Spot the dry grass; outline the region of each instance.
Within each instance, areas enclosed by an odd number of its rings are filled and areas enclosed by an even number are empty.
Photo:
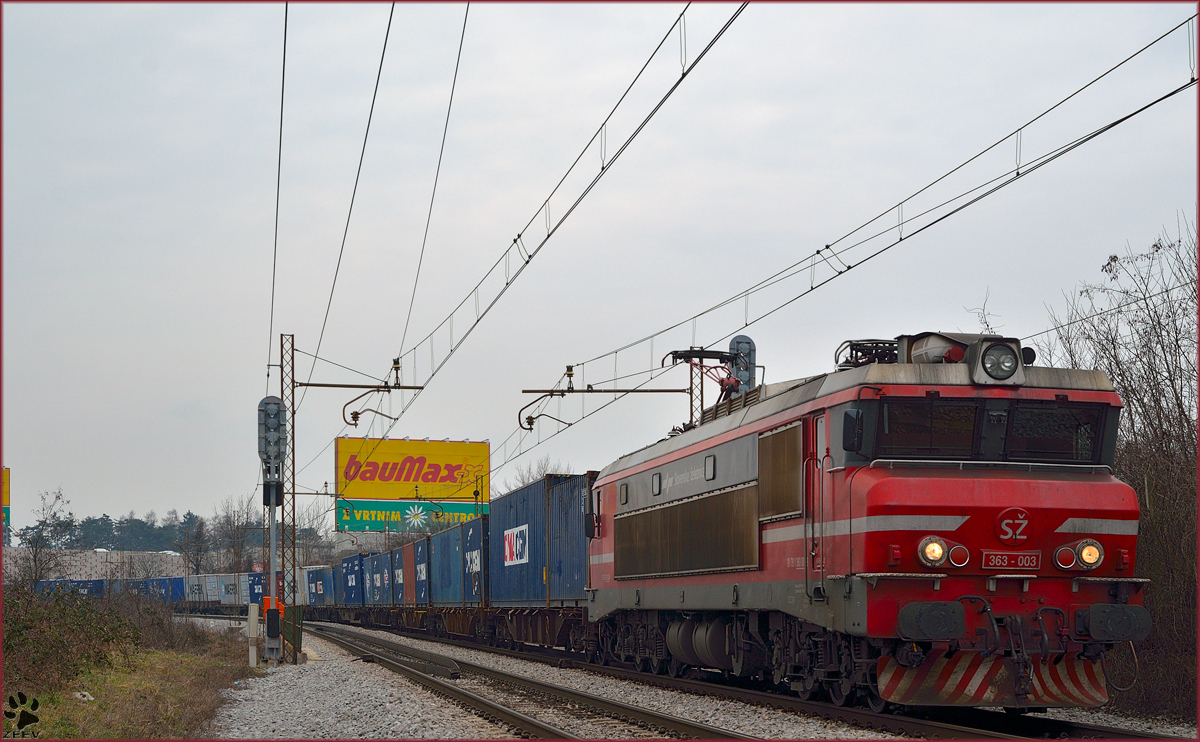
[[[228,636],[212,634],[204,647],[192,647],[189,651],[155,650],[138,652],[124,658],[118,657],[110,667],[96,669],[82,674],[55,695],[42,699],[40,731],[42,738],[126,739],[203,738],[209,722],[223,701],[220,691],[257,672],[247,667],[245,643]],[[79,691],[90,693],[96,700],[87,702],[75,698],[73,694]]]

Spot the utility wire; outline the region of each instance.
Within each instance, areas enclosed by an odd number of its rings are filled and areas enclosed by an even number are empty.
[[[347,237],[366,147],[384,61],[394,12],[395,2],[391,6],[376,79],[363,142],[342,240],[329,297],[313,361],[307,381],[311,382],[312,375],[315,368],[316,357],[319,353],[330,310]],[[306,387],[296,405],[297,412],[303,403],[308,387]]]
[[[281,79],[280,118],[277,160],[277,185],[275,211],[274,239],[272,271],[269,330],[268,337],[267,384],[265,395],[270,393],[270,362],[273,345],[273,322],[276,276],[280,196],[282,145],[282,139],[284,115],[284,101],[286,70],[286,50],[288,19],[288,3],[285,1],[285,11]]]
[[[477,295],[477,293],[487,280],[506,260],[513,250],[513,247],[517,245],[523,234],[528,230],[547,207],[551,199],[555,196],[562,185],[570,175],[591,146],[594,144],[601,135],[610,120],[649,65],[653,60],[679,23],[684,14],[690,5],[690,2],[681,13],[659,42],[646,61],[639,70],[611,110],[571,164],[547,197],[529,219],[522,229],[518,232],[518,236],[513,240],[513,244],[508,247],[485,274],[484,278],[480,280],[461,302],[455,308],[450,314],[451,319],[457,311],[466,305],[472,297]],[[522,254],[522,264],[518,269],[517,275],[512,276],[506,279],[506,283],[504,290],[513,282],[533,256],[532,254]],[[431,333],[417,343],[418,348],[421,343],[428,342],[438,330],[445,326],[448,320],[444,320]],[[403,340],[400,346],[402,360],[407,353],[404,349]],[[478,316],[476,322],[487,312],[485,311]],[[606,171],[607,165],[601,170],[601,174]],[[607,164],[611,165],[612,159]],[[487,307],[490,311],[491,304]],[[686,76],[686,70],[683,75]],[[551,236],[548,234],[547,239]],[[564,220],[560,219],[560,223]]]
[[[615,162],[673,94],[687,76],[703,59],[715,44],[724,34],[745,9],[749,2],[743,2],[720,29],[675,82],[623,143],[613,156],[602,168],[559,219],[551,225],[547,216],[547,233],[534,250],[522,252],[523,259],[515,274],[508,277],[505,284],[476,318],[475,322],[470,325],[457,343],[451,342],[449,351],[438,364],[431,358],[432,369],[425,382],[433,378],[476,327],[482,319],[496,304],[532,259],[559,229]],[[494,265],[471,293],[456,307],[455,312],[474,296],[487,277],[501,265],[514,248],[510,247]],[[383,435],[388,435],[408,409],[422,393],[419,389],[402,407]],[[415,359],[415,351],[423,342],[432,341],[433,336],[440,328],[453,320],[454,312],[451,312],[450,316],[423,340],[418,342],[412,351]],[[678,18],[651,55],[651,61],[679,22]],[[544,210],[548,216],[549,198],[527,224],[527,228]],[[520,247],[521,234],[513,242],[513,246]],[[367,461],[373,453],[373,448],[362,461]],[[598,138],[594,135],[588,146]],[[575,164],[582,158],[582,154],[576,159]],[[648,59],[642,70],[650,63]],[[559,185],[567,179],[565,175]],[[408,353],[402,353],[401,359]],[[638,76],[642,75],[640,70]],[[625,97],[623,93],[621,100]]]
[[[864,228],[871,223],[891,213],[908,201],[914,198],[1015,136],[1019,136],[1023,130],[1049,114],[1093,85],[1195,19],[1198,15],[1195,14],[1177,25],[1067,96],[1010,133],[925,186],[919,189],[896,205],[882,212],[877,216],[859,227],[834,241],[831,245],[835,245]]]
[[[320,357],[310,353],[295,348],[295,352],[352,372],[360,375],[382,384],[387,384],[389,380],[378,378],[366,373],[332,361],[326,358]]]
[[[463,26],[458,50],[441,144],[425,228],[409,306],[401,341],[400,347],[403,348],[410,322],[426,245],[440,171],[448,129],[448,125],[450,117],[465,34],[470,3],[468,1],[464,15]]]
[[[1198,280],[1192,279],[1151,295],[1143,297],[1139,297],[1098,312],[1063,323],[1026,337],[1021,338],[1022,342],[1065,328],[1069,326],[1095,318],[1130,306],[1137,303],[1147,301],[1169,293],[1178,289],[1193,285]]]
[[[897,244],[914,236],[950,217],[1046,165],[1060,157],[1154,106],[1196,85],[1196,81],[1192,80],[1130,113],[1075,140],[1041,157],[1031,161],[1018,171],[1010,171],[1004,175],[1012,176],[927,224],[923,225],[910,234],[878,249],[873,253],[852,264],[846,264],[846,268],[833,274],[772,309],[717,339],[703,347],[709,347],[724,340],[741,331],[747,326],[754,324],[788,306],[804,296],[839,277],[851,269],[889,250]],[[567,429],[614,403],[626,395],[622,394],[617,396],[589,412],[587,412],[564,428],[549,434],[527,449],[521,450],[520,445],[527,435],[521,435],[518,446],[518,451],[514,456],[508,457],[497,467],[493,467],[494,472],[511,461],[555,437]],[[649,378],[635,385],[633,389],[639,389],[668,370],[672,367],[666,369],[654,368],[626,376],[632,376],[638,373],[649,374]],[[577,371],[588,363],[605,358],[619,351],[614,351],[597,357],[586,362],[574,365]],[[524,430],[519,429],[505,439],[505,444],[516,434]],[[690,319],[672,326],[668,330],[682,326]],[[627,349],[639,343],[634,343],[622,346],[621,350]],[[1195,282],[1192,281],[1173,287],[1167,291]],[[562,376],[553,388],[558,389],[562,381]],[[1049,332],[1056,328],[1030,336],[1030,338]],[[537,410],[544,409],[548,399]],[[698,317],[712,310],[704,310]],[[978,187],[967,192],[979,191]],[[724,306],[730,302],[727,301],[718,306]],[[648,339],[662,333],[657,333],[645,339]],[[993,184],[999,177],[988,182]],[[851,249],[845,247],[841,252]],[[1165,291],[1155,295],[1161,295]]]
[[[528,265],[609,170],[609,166],[615,162],[667,101],[690,72],[706,55],[742,12],[748,4],[743,2],[681,76],[669,89],[618,149],[609,162],[590,182],[572,204],[547,232],[534,250],[530,251],[516,271],[479,315],[475,322],[468,327],[458,343],[452,343],[448,352],[427,377],[427,382],[439,371],[485,316],[498,302]],[[453,313],[413,348],[415,362],[415,348],[427,341],[431,341],[437,330],[453,318]],[[401,416],[420,395],[419,389],[410,400],[401,408]],[[459,309],[472,297],[473,291],[459,305]],[[493,271],[500,263],[503,258],[493,266]],[[398,422],[399,416],[389,429]]]
[[[831,248],[882,218],[894,212],[904,204],[944,180],[1059,107],[1197,17],[1193,16],[1179,24],[1036,116],[1013,132],[963,162],[878,215],[860,225],[828,245],[780,270],[748,288],[704,310],[673,325],[588,360],[579,365],[590,363],[636,346],[724,307],[810,268],[819,259],[823,259],[826,252],[833,257],[837,257],[849,250],[896,229],[1015,173],[1021,174],[1021,167],[1015,168],[975,188],[958,195],[920,213],[902,219],[897,226],[890,226],[866,237],[836,252]],[[1024,165],[1027,171],[1035,160]],[[917,233],[913,232],[902,238],[907,239]],[[1129,115],[1136,115],[1140,110]]]

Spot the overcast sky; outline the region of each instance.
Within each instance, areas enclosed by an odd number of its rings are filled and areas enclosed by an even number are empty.
[[[294,333],[298,349],[315,352],[344,232],[389,11],[389,5],[293,5],[289,11],[274,327],[269,337],[284,5],[4,4],[3,465],[11,467],[13,526],[28,525],[38,492],[62,487],[78,516],[191,510],[208,515],[219,500],[254,492],[258,480],[254,408],[268,390],[265,364],[278,361],[279,332]],[[591,359],[688,318],[889,212],[862,236],[896,227],[898,202],[1016,129],[1193,14],[1194,5],[1142,4],[750,5],[711,49],[410,407],[390,435],[502,441],[515,431],[525,389],[553,385],[566,365]],[[1108,255],[1144,247],[1197,208],[1197,101],[1194,87],[1137,116],[745,329],[771,382],[828,371],[841,340],[935,330],[977,331],[973,309],[985,301],[1002,333],[1023,338],[1049,326],[1047,311],[1082,281],[1096,281]],[[682,4],[505,5],[472,5],[406,351],[444,319],[535,215],[524,241],[531,249],[545,234],[543,202],[680,13]],[[465,6],[397,5],[321,357],[381,376],[399,351],[422,240]],[[1028,163],[1186,84],[1195,71],[1187,26],[1022,132],[1020,162]],[[688,416],[684,395],[641,395],[618,402],[515,461],[547,455],[583,472],[654,441]],[[357,391],[312,389],[296,419],[300,488],[317,489],[334,477],[331,438],[343,431],[341,409]],[[681,74],[679,31],[669,38],[607,129],[606,161]],[[709,344],[810,286],[807,273],[697,323],[695,343]],[[1017,164],[1016,140],[1012,139],[904,208],[904,217],[1000,176]],[[687,10],[684,64],[692,62],[737,6],[703,4]],[[667,351],[693,343],[690,325],[618,355],[618,374],[647,370]],[[601,167],[601,152],[593,146],[549,208],[555,221]],[[569,421],[602,403],[573,397],[546,410]],[[361,383],[364,377],[319,363],[313,381]],[[587,365],[587,382],[612,379],[613,360]],[[653,385],[685,387],[687,372],[679,368]],[[891,240],[885,235],[844,259],[851,263]],[[430,358],[422,346],[415,355],[426,375]],[[433,339],[439,359],[450,341]]]

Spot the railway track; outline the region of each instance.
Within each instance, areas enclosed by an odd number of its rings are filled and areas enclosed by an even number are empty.
[[[632,705],[472,663],[448,659],[389,640],[368,636],[331,624],[311,624],[305,629],[360,656],[371,655],[381,662],[393,662],[412,673],[414,665],[422,665],[432,673],[451,676],[446,679],[435,678],[438,685],[454,685],[466,698],[454,697],[473,706],[478,698],[490,704],[480,709],[501,718],[495,707],[507,709],[513,716],[503,720],[515,729],[543,739],[621,739],[656,738],[755,739],[735,732],[637,707]],[[553,717],[552,722],[538,720],[534,714]],[[536,726],[524,726],[526,720],[536,721]]]
[[[905,713],[898,711],[875,713],[864,708],[842,707],[829,703],[801,700],[793,696],[717,682],[719,675],[708,679],[676,678],[649,674],[616,665],[599,665],[580,661],[577,655],[560,650],[509,650],[462,641],[406,632],[392,632],[403,636],[568,668],[584,669],[599,674],[663,688],[780,709],[884,732],[931,739],[1184,739],[1134,729],[1109,727],[1032,715],[1019,716],[977,708],[924,708]],[[418,657],[421,650],[405,647],[411,658]],[[346,631],[336,624],[321,624]],[[319,624],[308,624],[307,629]]]
[[[1112,727],[1050,718],[1034,714],[1021,716],[974,708],[932,708],[876,713],[865,708],[845,707],[818,701],[806,701],[784,694],[724,684],[715,673],[710,679],[673,678],[640,672],[631,668],[582,662],[577,655],[559,650],[510,650],[485,646],[469,642],[410,634],[423,640],[556,665],[583,669],[600,674],[673,690],[716,697],[785,710],[884,732],[935,739],[1184,739],[1132,729]]]

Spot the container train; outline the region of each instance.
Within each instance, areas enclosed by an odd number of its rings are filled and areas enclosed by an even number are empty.
[[[304,568],[305,617],[468,637],[494,645],[534,644],[564,648],[592,661],[629,663],[648,673],[718,672],[841,704],[1001,706],[1015,710],[1099,706],[1109,699],[1104,657],[1120,643],[1145,639],[1152,626],[1142,600],[1148,581],[1134,577],[1139,509],[1135,492],[1112,474],[1121,401],[1103,372],[1033,366],[1035,354],[1012,337],[925,332],[892,340],[847,341],[835,355],[836,371],[793,381],[755,386],[748,338],[734,338],[721,402],[705,410],[699,423],[617,460],[598,473],[547,477],[492,501],[490,513],[389,552],[351,556],[335,567]]]

